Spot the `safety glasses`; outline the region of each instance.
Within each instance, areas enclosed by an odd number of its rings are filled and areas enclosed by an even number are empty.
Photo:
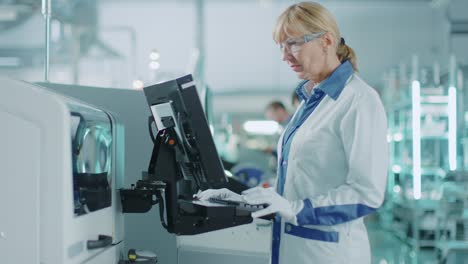
[[[297,38],[289,38],[285,41],[282,43],[280,43],[280,49],[281,53],[283,53],[287,51],[291,53],[297,53],[305,43],[309,42],[318,38],[319,38],[325,34],[327,32],[319,32],[317,33],[307,34],[301,37]]]

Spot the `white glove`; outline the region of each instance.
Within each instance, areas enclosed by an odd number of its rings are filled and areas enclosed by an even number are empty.
[[[208,200],[211,198],[241,202],[244,202],[242,196],[238,194],[233,192],[226,188],[221,188],[223,189],[209,189],[202,192],[198,192],[198,193],[194,195],[194,197],[199,199],[200,200]]]
[[[254,212],[250,215],[254,218],[260,217],[274,213],[278,213],[285,221],[297,224],[296,215],[302,208],[303,206],[302,200],[300,203],[293,203],[287,200],[280,195],[271,187],[269,188],[256,187],[242,192],[245,201],[250,204],[269,204],[269,206],[264,209]]]

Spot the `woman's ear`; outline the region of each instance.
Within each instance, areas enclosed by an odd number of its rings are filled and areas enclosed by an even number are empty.
[[[324,48],[333,47],[335,43],[335,40],[332,33],[328,32],[324,34],[321,39],[323,40],[321,42],[323,46],[322,47]]]

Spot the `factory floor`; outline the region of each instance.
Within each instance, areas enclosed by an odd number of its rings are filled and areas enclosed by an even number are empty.
[[[372,254],[372,264],[437,264],[439,263],[436,257],[435,249],[430,247],[420,249],[418,252],[411,248],[405,241],[400,239],[396,236],[393,233],[390,229],[385,229],[377,219],[366,219],[366,224],[368,231]],[[456,255],[451,255],[451,257],[447,264],[453,263],[454,264],[468,264],[468,252],[463,252]]]
[[[422,249],[418,254],[408,245],[403,241],[395,236],[390,230],[383,229],[377,221],[367,221],[367,225],[371,247],[372,257],[372,264],[437,264],[436,256],[433,249]]]

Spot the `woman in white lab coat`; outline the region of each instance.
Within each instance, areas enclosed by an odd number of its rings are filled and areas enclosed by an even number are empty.
[[[240,198],[226,189],[206,191],[198,196],[202,199],[213,196],[221,196],[228,199],[243,199],[252,204],[269,203],[268,208],[252,213],[253,218],[273,213],[278,214],[273,225],[271,263],[326,263],[370,263],[370,248],[363,217],[374,212],[383,203],[388,161],[386,134],[386,115],[377,93],[357,75],[356,58],[354,53],[341,36],[335,19],[327,9],[315,2],[302,2],[289,7],[279,16],[273,37],[280,47],[282,58],[302,81],[295,90],[303,100],[278,143],[278,176],[275,188],[256,188],[245,191]]]

